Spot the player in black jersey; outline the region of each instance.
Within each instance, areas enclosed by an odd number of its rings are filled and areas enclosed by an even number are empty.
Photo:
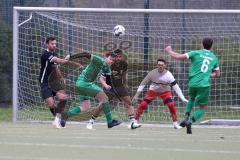
[[[110,102],[114,99],[112,98],[117,98],[118,100],[123,101],[125,106],[127,109],[128,115],[130,122],[134,121],[134,108],[133,108],[131,99],[129,95],[128,87],[127,74],[128,64],[124,54],[122,50],[118,49],[114,51],[115,55],[116,55],[114,63],[111,66],[111,74],[107,73],[109,72],[104,73],[104,70],[102,73],[99,79],[99,80],[103,87],[104,91],[108,96]],[[94,112],[91,119],[89,121],[87,125],[87,129],[92,129],[95,119],[100,114],[100,110],[99,112]],[[142,125],[137,125],[139,126],[134,126],[137,128],[141,126]]]
[[[46,40],[47,49],[42,52],[41,59],[41,65],[39,79],[40,86],[41,96],[46,102],[50,109],[51,113],[55,116],[56,116],[54,121],[53,123],[56,127],[57,128],[61,128],[60,122],[61,114],[62,110],[66,104],[67,100],[67,96],[61,84],[63,84],[66,82],[57,67],[57,64],[63,64],[68,63],[68,60],[63,59],[59,58],[58,57],[55,51],[57,43],[56,39],[53,37],[48,37]],[[55,84],[54,91],[53,88],[49,86],[49,78],[51,74],[55,73],[57,79],[57,77],[61,77],[58,80],[59,84]],[[59,102],[55,108],[54,104],[54,96],[57,96]],[[53,81],[57,82],[56,79]]]

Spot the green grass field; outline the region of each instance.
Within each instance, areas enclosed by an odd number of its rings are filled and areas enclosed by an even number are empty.
[[[4,122],[2,121],[6,122],[10,122],[12,119],[12,108],[0,108],[0,122]]]
[[[95,125],[95,130],[87,130],[85,127],[85,123],[68,125],[66,129],[56,129],[49,123],[41,124],[32,123],[18,124],[14,125],[4,122],[6,123],[0,123],[1,128],[0,133],[0,159],[3,160],[126,160],[130,159],[139,160],[155,160],[159,159],[166,160],[212,160],[239,160],[240,154],[240,128],[205,128],[193,126],[193,135],[186,135],[185,129],[175,130],[171,127],[164,125],[145,125],[138,129],[134,130],[129,130],[125,124],[111,129],[107,129],[106,124],[99,124]]]

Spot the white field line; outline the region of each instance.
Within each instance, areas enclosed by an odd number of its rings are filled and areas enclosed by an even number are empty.
[[[240,129],[240,126],[236,126],[222,125],[205,125],[193,124],[192,126],[195,128],[235,128]],[[172,124],[162,124],[156,123],[152,124],[148,123],[142,123],[143,126],[147,128],[149,127],[150,128],[173,128]],[[50,124],[53,122],[51,121],[32,121],[30,122],[20,122],[17,124],[25,124],[23,125],[32,124]],[[66,123],[68,124],[67,125],[85,125],[88,123],[86,122],[82,122],[70,121]],[[96,122],[95,125],[104,126],[106,126],[106,123],[100,122]],[[126,127],[130,124],[126,122],[124,122],[120,125],[122,126],[126,126]]]
[[[47,147],[62,148],[66,148],[66,147],[71,148],[75,148],[94,149],[103,149],[122,150],[129,150],[148,151],[165,151],[173,153],[174,151],[177,152],[184,152],[203,153],[208,153],[225,154],[235,154],[240,155],[240,153],[239,151],[221,150],[206,150],[190,149],[172,148],[159,148],[153,147],[155,148],[147,147],[132,147],[130,144],[125,146],[113,145],[115,146],[107,145],[76,145],[58,144],[39,143],[16,143],[4,142],[0,142],[1,145],[5,145],[22,146],[41,147]]]
[[[66,158],[62,158],[58,157],[56,158],[50,157],[52,158],[46,157],[24,157],[19,155],[17,156],[1,156],[0,154],[0,160],[66,160]],[[67,160],[84,160],[79,158],[74,158],[68,157]]]
[[[111,137],[107,137],[91,136],[63,136],[56,136],[58,135],[44,137],[42,136],[35,136],[23,135],[19,136],[13,135],[5,135],[4,138],[8,138],[10,137],[22,139],[23,138],[31,138],[29,139],[43,138],[46,140],[47,138],[54,139],[61,139],[61,140],[65,139],[69,140],[70,139],[75,139],[100,140],[116,140],[116,138],[115,136]],[[126,137],[118,137],[117,140],[122,140],[131,142],[132,141],[151,141],[155,142],[158,141],[163,142],[161,141],[176,142],[189,142],[196,141],[196,140],[188,138],[189,139],[179,139],[163,138],[159,138],[153,137],[155,138],[141,137],[141,138],[132,136],[134,137],[124,138]],[[223,136],[218,139],[213,140],[211,139],[202,139],[198,141],[201,142],[214,142],[221,143],[219,142],[226,143],[240,143],[240,139],[238,140],[228,140],[229,136],[225,137]],[[214,137],[217,138],[219,138],[218,137]]]

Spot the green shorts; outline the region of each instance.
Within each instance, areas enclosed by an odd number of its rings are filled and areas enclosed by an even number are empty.
[[[81,80],[77,80],[76,85],[76,86],[78,93],[79,94],[83,96],[90,97],[95,97],[98,93],[102,91],[102,88],[101,88],[96,84],[93,82],[88,82]]]
[[[189,87],[189,98],[193,100],[194,102],[195,100],[195,105],[198,106],[204,106],[208,105],[210,93],[210,87]]]

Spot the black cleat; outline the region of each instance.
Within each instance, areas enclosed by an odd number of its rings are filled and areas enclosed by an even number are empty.
[[[179,125],[184,128],[186,125],[186,120],[182,120],[184,121],[181,121]]]
[[[65,127],[68,117],[67,113],[65,112],[64,111],[61,115],[61,119],[60,123],[62,127]]]
[[[110,123],[108,123],[108,128],[112,128],[113,127],[121,124],[121,122],[117,120],[112,120],[112,122]]]
[[[186,129],[187,133],[188,134],[192,134],[192,130],[191,127],[192,123],[189,121],[188,120],[185,124],[186,126],[187,131]]]
[[[186,122],[189,120],[189,116],[185,116],[185,119],[182,121],[181,121],[179,125],[184,128],[186,126]]]

